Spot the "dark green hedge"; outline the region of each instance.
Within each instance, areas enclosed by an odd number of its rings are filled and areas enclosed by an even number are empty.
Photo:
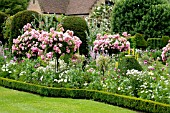
[[[0,0],[0,11],[5,12],[7,14],[12,16],[13,15],[20,11],[26,10],[29,4],[29,1],[31,0]]]
[[[3,31],[3,26],[4,28],[3,24],[7,18],[8,17],[7,14],[6,14],[2,12],[0,12],[0,42],[1,40],[4,45],[5,41],[2,31]]]
[[[136,34],[128,39],[129,40],[131,45],[130,44],[131,48],[145,49],[146,49],[147,45],[147,41],[145,41],[143,34],[137,33]]]
[[[135,58],[134,56],[127,56],[123,57],[119,62],[119,64],[118,68],[120,69],[120,73],[121,75],[125,75],[127,72],[127,70],[131,70],[134,69],[140,71],[144,70],[143,69],[141,65],[139,63]]]
[[[91,90],[79,89],[60,88],[48,87],[38,85],[27,83],[22,82],[5,78],[0,77],[0,86],[2,86],[10,88],[19,90],[24,91],[30,92],[38,94],[42,96],[59,97],[69,98],[88,99],[92,99],[95,101],[105,102],[106,103],[119,106],[128,108],[141,111],[156,113],[170,113],[170,105],[156,102],[148,100],[140,99],[141,98],[132,97],[116,94],[109,93],[107,92]]]
[[[119,0],[119,1],[115,3],[112,14],[112,16],[111,21],[112,19],[111,31],[115,33],[121,33],[126,31],[132,35],[135,35],[136,33],[140,33],[144,35],[145,36],[145,40],[150,37],[159,37],[170,34],[169,33],[170,25],[170,19],[169,21],[170,15],[170,10],[169,5],[167,0]],[[166,4],[167,5],[162,5],[162,4]]]
[[[148,47],[151,49],[161,49],[162,47],[162,39],[160,38],[148,38],[147,43]]]
[[[162,45],[161,43],[162,47],[165,47],[168,43],[168,42],[170,39],[170,37],[168,36],[162,36]]]
[[[36,16],[38,19],[38,13],[34,11],[25,10],[25,11],[18,12],[18,13],[14,15],[12,20],[11,23],[11,36],[10,38],[12,39],[8,40],[11,42],[9,42],[11,46],[11,44],[13,39],[16,39],[20,34],[21,36],[21,31],[25,24],[26,25],[27,23],[31,23],[35,18]]]
[[[160,37],[167,35],[165,36],[170,36],[170,18],[169,20],[170,16],[170,4],[160,4],[158,5],[151,5],[150,9],[149,10],[146,15],[143,16],[143,20],[141,22],[140,26],[142,31],[145,36],[145,39],[152,37],[157,38],[162,38]]]
[[[87,31],[89,33],[88,27],[86,22],[84,18],[76,16],[69,16],[65,17],[62,21],[62,25],[65,30],[70,30],[74,31],[74,35],[78,37],[79,37],[82,42],[81,46],[80,44],[80,50],[79,48],[80,54],[84,54],[86,57],[88,54],[88,50],[87,37],[85,31]]]

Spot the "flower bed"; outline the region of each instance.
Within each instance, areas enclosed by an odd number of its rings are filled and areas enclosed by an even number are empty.
[[[81,41],[78,37],[74,36],[74,32],[69,30],[65,32],[60,24],[58,29],[51,29],[50,32],[41,30],[41,31],[31,28],[30,24],[26,24],[28,25],[24,26],[25,31],[23,35],[14,40],[14,44],[12,47],[12,53],[17,57],[10,57],[11,55],[7,48],[5,49],[3,54],[7,56],[0,56],[0,76],[2,77],[33,84],[40,85],[45,88],[43,95],[50,94],[49,90],[46,90],[46,87],[65,88],[93,90],[103,91],[109,94],[117,94],[130,96],[145,99],[163,103],[170,104],[170,86],[170,76],[169,67],[168,63],[170,63],[168,58],[162,60],[161,61],[161,56],[162,50],[145,50],[131,49],[130,44],[127,40],[129,35],[125,32],[121,36],[120,34],[110,35],[105,34],[104,36],[98,35],[96,41],[94,41],[94,46],[92,52],[91,50],[89,58],[79,54],[79,48]],[[24,90],[29,91],[36,90],[37,87],[32,87],[28,86]],[[118,104],[126,106],[126,102],[121,104],[120,103],[124,101],[122,99]],[[70,93],[75,96],[77,92],[72,91],[74,92]],[[84,97],[82,92],[79,97],[83,96]],[[167,45],[166,52],[169,50]],[[10,86],[13,87],[20,87],[18,86]],[[100,100],[102,98],[96,98]],[[129,102],[127,106],[130,106]],[[9,83],[7,86],[11,84]],[[107,94],[105,98],[106,100]]]

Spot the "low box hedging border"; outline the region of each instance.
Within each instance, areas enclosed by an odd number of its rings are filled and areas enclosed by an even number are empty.
[[[0,77],[0,86],[6,87],[18,90],[23,91],[29,92],[41,95],[41,96],[58,97],[70,98],[83,99],[91,99],[95,101],[98,101],[107,103],[113,105],[115,105],[132,109],[146,112],[159,113],[170,113],[170,106],[169,104],[165,104],[148,100],[141,99],[139,98],[122,95],[109,93],[107,92],[93,90],[79,89],[60,88],[49,87],[27,83],[19,81],[9,79]]]

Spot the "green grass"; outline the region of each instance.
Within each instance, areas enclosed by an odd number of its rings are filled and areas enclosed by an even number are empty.
[[[62,98],[58,98],[42,97],[38,95],[28,93],[10,89],[0,87],[0,113],[135,113],[135,111],[131,111],[127,109],[102,103],[97,102],[89,100]]]

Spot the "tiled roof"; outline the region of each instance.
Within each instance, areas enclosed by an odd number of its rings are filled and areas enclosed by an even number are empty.
[[[96,0],[68,0],[70,1],[67,8],[66,13],[66,15],[75,14],[88,14],[90,11],[93,5],[95,4]]]
[[[96,2],[98,0],[38,0],[39,3],[42,11],[44,12],[42,13],[52,13],[61,14],[72,15],[72,14],[76,15],[85,14],[89,14],[90,11],[92,7]]]

